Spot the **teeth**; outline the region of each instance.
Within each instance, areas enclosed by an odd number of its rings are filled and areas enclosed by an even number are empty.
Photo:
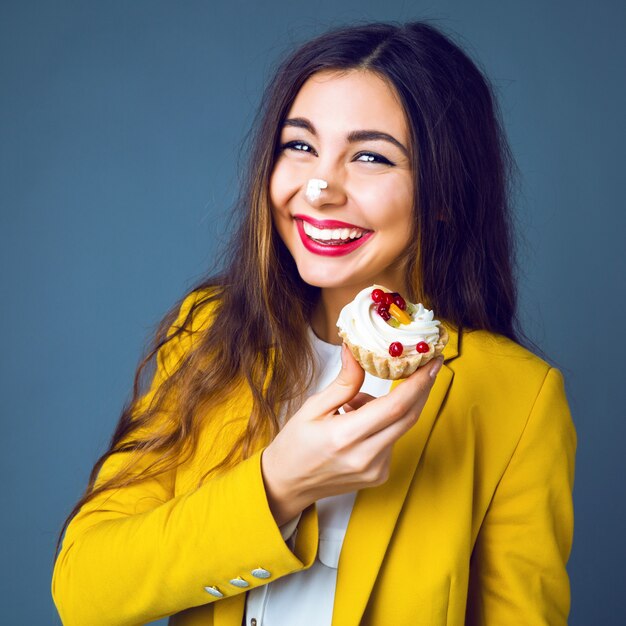
[[[336,229],[318,228],[303,220],[302,222],[304,231],[311,238],[324,241],[329,241],[333,240],[338,241],[343,241],[351,239],[358,239],[364,234],[363,230],[356,228],[349,229],[349,228]]]

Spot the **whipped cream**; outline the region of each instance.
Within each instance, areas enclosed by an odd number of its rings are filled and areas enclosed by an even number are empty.
[[[439,335],[439,329],[440,321],[433,319],[434,315],[432,310],[425,309],[421,303],[414,305],[415,311],[412,315],[406,311],[413,320],[408,324],[400,324],[398,328],[394,328],[385,321],[376,311],[376,305],[371,298],[372,291],[377,288],[381,289],[386,292],[390,290],[378,285],[374,285],[359,292],[356,297],[341,310],[336,326],[346,334],[348,340],[352,343],[363,347],[382,356],[389,356],[389,347],[392,342],[400,342],[403,346],[403,356],[417,354],[416,344],[423,341],[431,345],[437,342]]]
[[[308,181],[305,193],[305,196],[312,202],[318,199],[321,195],[321,190],[328,188],[328,182],[322,179],[315,179],[313,178]]]

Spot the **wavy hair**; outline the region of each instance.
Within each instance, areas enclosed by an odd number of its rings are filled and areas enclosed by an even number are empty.
[[[132,398],[124,408],[109,447],[94,465],[86,491],[69,515],[60,534],[57,549],[67,525],[84,504],[103,491],[120,488],[176,468],[195,452],[201,428],[218,413],[210,409],[230,396],[235,382],[248,388],[252,399],[245,418],[247,425],[226,456],[202,477],[231,466],[271,440],[279,430],[278,408],[297,402],[310,383],[312,354],[306,330],[320,291],[301,280],[294,262],[272,224],[268,185],[277,155],[280,128],[300,88],[311,75],[324,70],[365,70],[377,73],[397,93],[408,119],[415,190],[412,246],[407,250],[405,261],[409,298],[434,308],[439,318],[460,329],[485,329],[522,343],[516,316],[516,293],[509,188],[513,164],[490,83],[474,62],[449,37],[425,22],[401,24],[374,23],[332,30],[302,45],[279,66],[264,95],[251,138],[250,158],[236,207],[239,218],[222,272],[206,277],[193,287],[182,311],[179,303],[166,314],[135,376]],[[149,394],[144,389],[150,363],[172,363],[176,364],[154,381]],[[99,473],[106,460],[125,453],[128,459],[117,472],[103,478]],[[196,324],[210,309],[210,316],[219,316],[220,324]]]

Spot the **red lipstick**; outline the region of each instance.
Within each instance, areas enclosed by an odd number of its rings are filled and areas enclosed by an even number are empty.
[[[330,229],[341,228],[349,228],[351,229],[356,228],[363,231],[367,230],[360,226],[336,220],[321,220],[315,219],[305,215],[295,214],[294,218],[298,220],[302,220],[307,222],[320,229],[326,228]]]
[[[300,237],[305,248],[312,253],[323,256],[341,256],[349,254],[364,244],[374,233],[374,231],[367,231],[358,239],[347,240],[341,243],[324,243],[311,238],[305,233],[302,221],[305,220],[318,228],[357,228],[360,230],[365,230],[357,226],[334,220],[316,220],[303,216],[294,216]]]

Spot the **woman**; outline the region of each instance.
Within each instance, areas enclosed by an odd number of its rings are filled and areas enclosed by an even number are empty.
[[[53,577],[53,595],[65,624],[141,624],[169,615],[176,625],[373,624],[566,624],[570,590],[565,567],[572,541],[571,495],[575,438],[559,372],[521,346],[516,326],[507,191],[509,156],[487,80],[462,51],[429,24],[413,23],[400,26],[373,24],[332,31],[302,46],[283,64],[266,92],[240,204],[243,214],[226,271],[201,283],[164,319],[151,352],[138,370],[133,399],[123,413],[109,449],[96,464],[86,493],[72,512]],[[366,375],[339,340],[335,324],[340,310],[358,291],[377,282],[433,309],[451,337],[442,355],[397,385]],[[140,374],[154,355],[158,364],[148,393],[140,391]],[[331,231],[350,229],[343,244]]]

